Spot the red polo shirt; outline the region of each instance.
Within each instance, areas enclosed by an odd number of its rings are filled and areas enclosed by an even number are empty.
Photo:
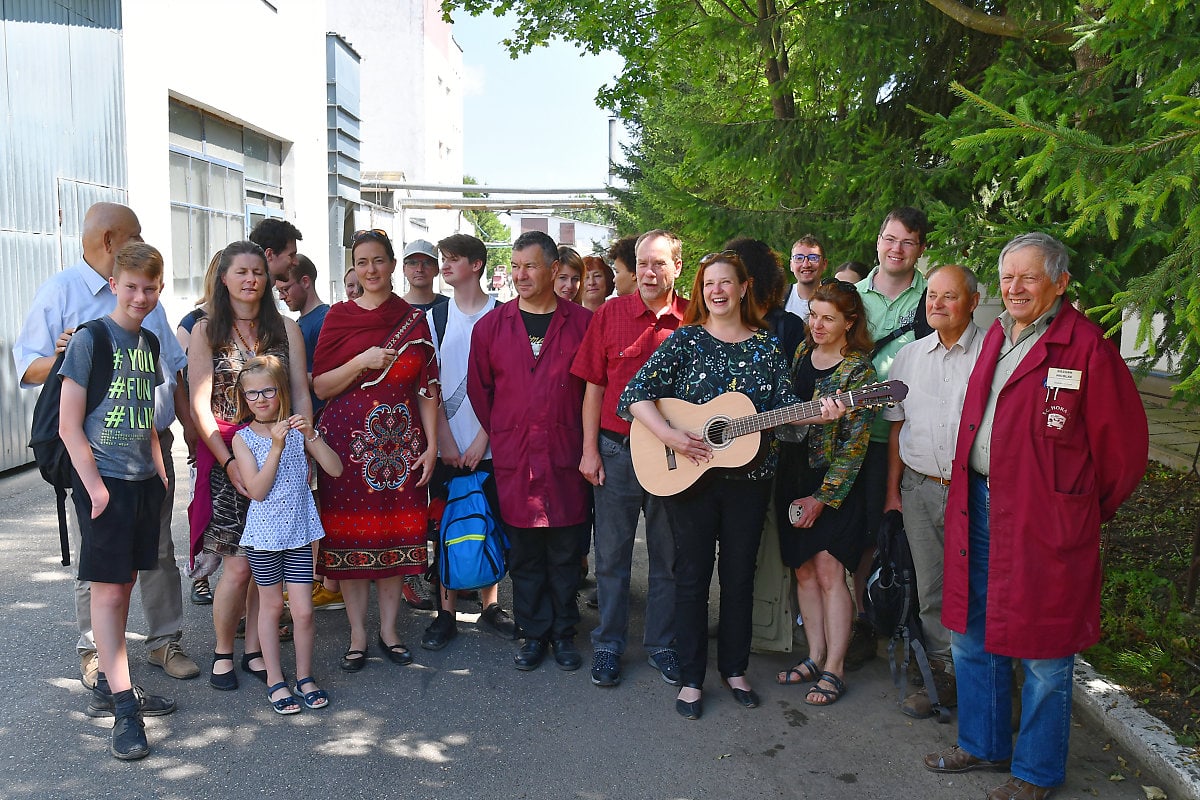
[[[621,436],[629,435],[631,425],[616,414],[618,399],[629,381],[649,358],[654,351],[680,325],[689,302],[676,294],[661,316],[656,316],[636,293],[612,299],[601,305],[594,314],[571,367],[571,374],[604,388],[601,410],[600,428]]]

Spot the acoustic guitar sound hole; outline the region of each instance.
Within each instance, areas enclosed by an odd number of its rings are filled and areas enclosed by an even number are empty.
[[[705,431],[705,438],[709,445],[715,449],[722,449],[728,446],[731,442],[730,430],[731,420],[726,417],[718,417],[709,421]]]

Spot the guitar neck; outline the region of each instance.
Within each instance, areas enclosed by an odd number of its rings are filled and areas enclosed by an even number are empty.
[[[732,435],[736,437],[760,431],[803,419],[819,416],[821,411],[821,400],[813,400],[734,419],[731,423]],[[850,390],[823,398],[837,400],[848,408],[855,407],[854,391]]]

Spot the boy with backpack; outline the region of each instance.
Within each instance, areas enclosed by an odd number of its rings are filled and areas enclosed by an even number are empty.
[[[439,408],[440,421],[438,427],[439,460],[431,485],[432,493],[446,496],[446,481],[458,474],[493,473],[488,434],[483,430],[467,395],[467,375],[473,329],[476,323],[496,306],[496,300],[482,290],[481,279],[486,267],[487,253],[484,243],[473,235],[456,234],[437,242],[442,258],[442,278],[455,291],[451,302],[434,305],[426,312],[431,318],[430,328],[434,335],[443,390],[443,403]],[[430,650],[441,650],[457,635],[456,612],[457,591],[441,586],[438,614],[424,633],[420,646]],[[483,610],[479,620],[509,640],[516,637],[516,625],[509,613],[499,604],[497,584],[481,587],[480,597]]]
[[[114,312],[99,321],[102,331],[93,323],[81,327],[68,343],[59,373],[61,379],[60,434],[75,471],[72,493],[81,531],[79,579],[91,581],[91,616],[100,669],[87,713],[92,716],[114,715],[110,753],[120,760],[136,760],[149,754],[142,715],[166,715],[175,710],[175,701],[145,693],[131,683],[125,639],[130,596],[138,571],[157,568],[159,543],[159,514],[166,492],[168,478],[154,423],[154,388],[165,380],[158,362],[158,343],[155,335],[142,328],[142,321],[156,308],[162,287],[163,259],[154,247],[133,241],[119,250],[109,283],[117,298]],[[104,398],[93,410],[87,410],[88,389],[95,373],[111,374]],[[111,361],[111,371],[93,366],[100,360]]]

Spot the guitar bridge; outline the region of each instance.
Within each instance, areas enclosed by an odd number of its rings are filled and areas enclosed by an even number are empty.
[[[669,447],[664,447],[667,466],[668,471],[674,470],[677,468],[676,455],[674,450]]]

